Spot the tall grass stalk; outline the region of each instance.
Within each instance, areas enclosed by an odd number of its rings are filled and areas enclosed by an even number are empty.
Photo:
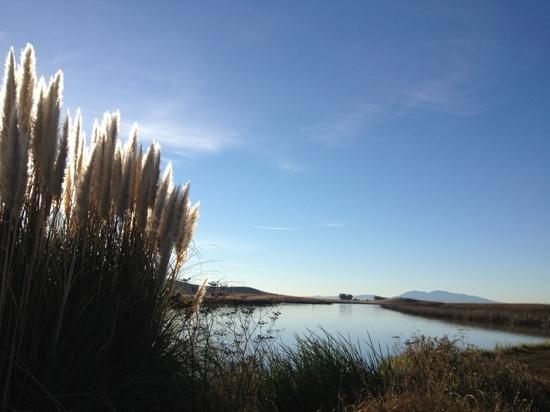
[[[63,75],[60,71],[47,82],[42,78],[36,82],[34,49],[27,44],[17,65],[13,49],[7,55],[0,102],[0,409],[71,410],[131,409],[164,408],[178,396],[162,396],[176,389],[181,369],[173,339],[176,327],[168,307],[168,288],[184,263],[198,216],[198,206],[189,204],[189,185],[181,187],[173,183],[170,165],[159,183],[160,147],[154,142],[144,155],[138,139],[138,130],[135,126],[123,150],[118,139],[120,116],[118,112],[105,114],[101,122],[95,122],[90,145],[85,145],[80,112],[72,120],[62,114]]]

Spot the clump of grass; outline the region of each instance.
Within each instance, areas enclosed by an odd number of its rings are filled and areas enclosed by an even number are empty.
[[[532,378],[525,368],[518,363],[509,361],[496,354],[483,352],[471,346],[464,346],[459,342],[445,337],[441,339],[418,336],[408,342],[403,354],[388,360],[389,369],[387,385],[383,396],[367,401],[362,404],[364,410],[390,409],[424,410],[428,409],[481,411],[490,410],[533,410],[539,398]]]
[[[180,402],[177,392],[182,379],[181,350],[173,344],[179,325],[169,311],[167,296],[175,277],[187,258],[189,245],[198,216],[198,206],[189,202],[189,184],[182,187],[173,183],[171,167],[160,177],[160,147],[154,143],[144,151],[138,140],[138,128],[134,127],[124,148],[118,139],[120,117],[118,112],[106,113],[101,122],[94,122],[90,144],[86,145],[79,111],[74,119],[62,114],[63,75],[59,71],[47,82],[42,78],[36,81],[34,49],[27,44],[17,65],[13,49],[8,52],[0,98],[0,403],[3,409],[58,410],[136,409],[165,408]]]
[[[382,392],[384,384],[380,366],[383,362],[383,355],[371,345],[367,353],[361,350],[358,343],[354,343],[342,336],[333,336],[324,332],[320,335],[312,333],[303,337],[299,337],[295,348],[286,347],[269,353],[261,373],[259,391],[260,408],[264,410],[343,410],[357,402],[364,397]]]

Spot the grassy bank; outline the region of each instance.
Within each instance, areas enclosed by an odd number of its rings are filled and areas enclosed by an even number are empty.
[[[333,302],[322,299],[307,297],[303,297],[283,295],[266,293],[262,294],[236,293],[225,293],[227,294],[213,296],[209,295],[205,295],[203,299],[203,304],[218,306],[236,305],[257,306],[275,306],[281,304],[331,304]],[[175,293],[172,298],[172,302],[177,307],[184,306],[193,299],[193,295],[182,293]]]
[[[460,323],[487,327],[542,336],[550,336],[550,305],[540,304],[457,304],[419,301],[402,299],[394,299],[377,302],[384,308],[408,314],[445,320]]]
[[[522,359],[517,358],[513,349],[500,350],[489,352],[466,346],[456,340],[416,337],[405,344],[401,354],[392,356],[373,347],[365,351],[343,338],[324,334],[301,336],[294,348],[274,346],[268,334],[256,334],[257,320],[247,324],[238,310],[223,321],[228,327],[222,344],[214,337],[207,339],[212,345],[211,350],[201,349],[194,364],[203,366],[194,384],[197,391],[193,410],[300,411],[360,410],[365,411],[396,410],[424,411],[429,410],[474,411],[525,411],[548,410],[550,397],[550,387],[541,375],[532,369],[538,356],[550,361],[545,347],[531,347],[532,354]],[[203,357],[208,352],[207,361]]]

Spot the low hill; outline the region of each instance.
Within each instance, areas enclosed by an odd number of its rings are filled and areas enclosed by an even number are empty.
[[[227,294],[237,294],[260,295],[266,295],[270,293],[261,290],[250,287],[240,286],[207,286],[207,294],[218,294],[222,293]],[[181,281],[176,281],[175,288],[178,292],[189,294],[193,294],[197,292],[199,285]]]
[[[430,292],[412,290],[404,293],[399,296],[402,298],[413,299],[417,300],[437,302],[448,303],[496,303],[488,299],[476,296],[439,290],[435,290]]]
[[[358,295],[354,295],[354,298],[361,300],[374,300],[374,297],[377,295],[371,294],[362,294]]]
[[[362,300],[374,300],[374,297],[378,295],[370,294],[360,294],[358,295],[352,295],[353,299]],[[314,298],[332,300],[340,300],[339,296],[333,295],[335,296],[329,296],[315,295]]]

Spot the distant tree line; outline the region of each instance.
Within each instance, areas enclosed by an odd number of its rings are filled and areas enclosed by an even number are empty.
[[[350,302],[353,298],[353,296],[352,294],[340,293],[339,295],[339,299],[342,300],[350,300]]]

